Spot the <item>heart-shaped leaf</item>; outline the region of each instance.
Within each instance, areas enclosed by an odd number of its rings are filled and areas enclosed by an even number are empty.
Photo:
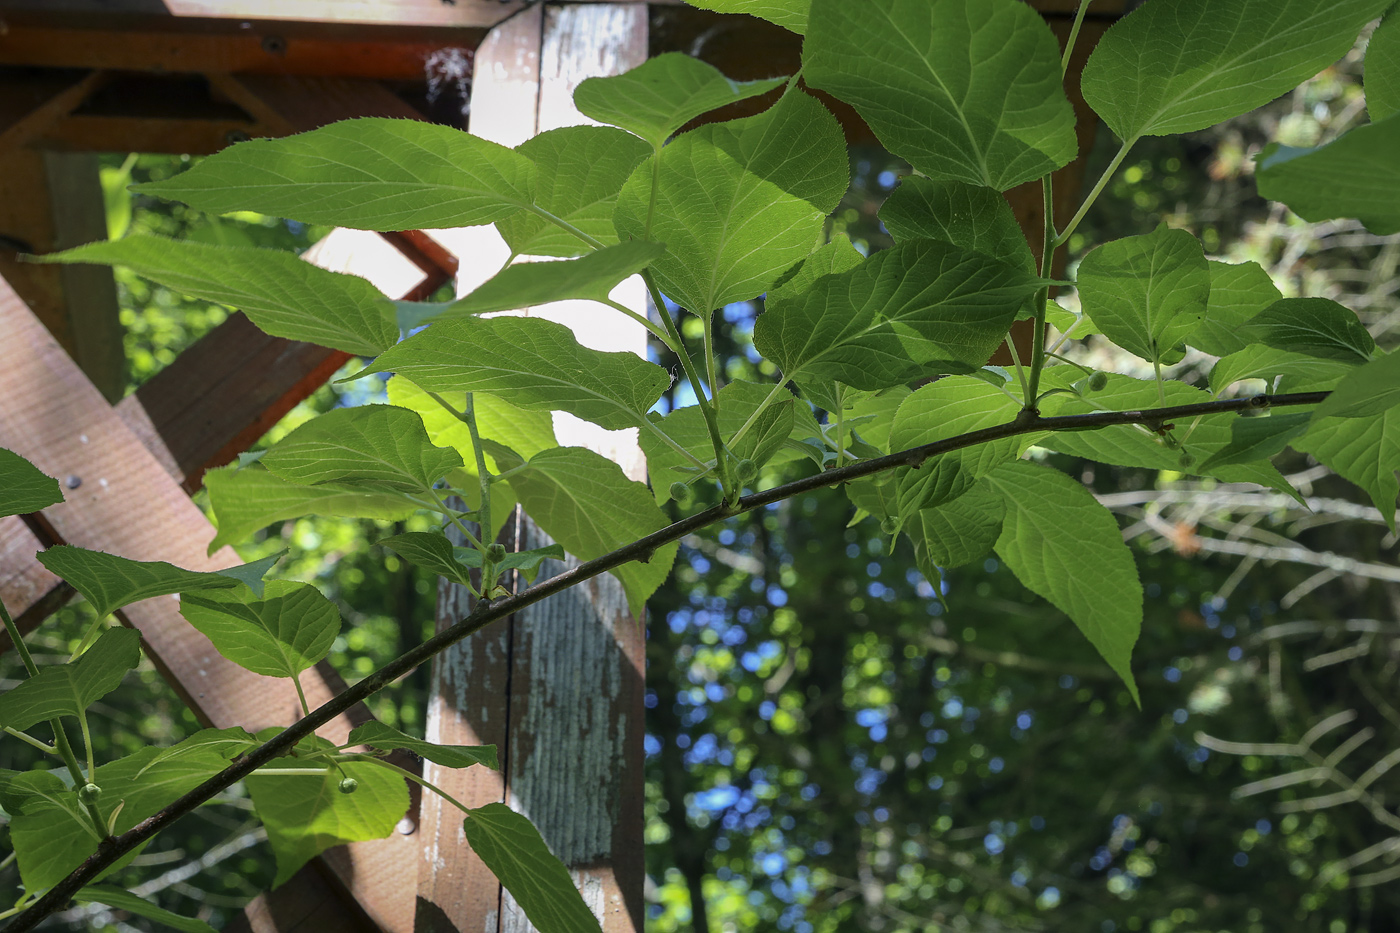
[[[495,745],[476,746],[440,745],[409,736],[376,720],[372,720],[354,728],[348,738],[348,744],[365,744],[381,749],[406,749],[430,761],[450,768],[463,768],[478,764],[493,769],[499,768]]]
[[[140,662],[140,636],[135,630],[121,628],[112,628],[105,631],[91,648],[76,660],[64,664],[46,665],[37,674],[0,695],[0,724],[22,731],[39,722],[65,715],[77,717],[93,702],[115,689],[128,671]]]
[[[263,592],[263,578],[285,552],[232,568],[210,572],[189,571],[161,561],[143,562],[67,545],[59,545],[38,553],[37,559],[53,573],[63,578],[87,599],[96,614],[101,617],[137,601],[169,594],[232,588],[243,582],[259,597]]]
[[[45,474],[27,460],[8,449],[0,448],[0,517],[31,513],[64,501],[58,482]]]
[[[222,655],[250,671],[270,676],[294,678],[326,655],[340,630],[341,618],[335,606],[312,585],[288,581],[270,581],[263,598],[252,598],[237,591],[219,591],[188,594],[181,599],[181,614],[197,629],[207,636]]]

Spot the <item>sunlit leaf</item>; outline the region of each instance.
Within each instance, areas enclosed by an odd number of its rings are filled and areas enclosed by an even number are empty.
[[[330,484],[345,487],[358,487],[375,492],[426,493],[442,476],[464,464],[457,451],[432,445],[418,413],[386,404],[334,409],[299,426],[270,449],[259,461],[267,470],[288,481],[308,485]]]
[[[1205,317],[1186,340],[1190,345],[1211,354],[1222,357],[1244,349],[1247,343],[1239,333],[1240,326],[1283,297],[1265,269],[1256,262],[1230,264],[1213,260],[1208,262],[1210,279],[1210,291]]]
[[[1397,494],[1400,490],[1396,474],[1400,467],[1400,408],[1393,407],[1373,417],[1361,418],[1326,417],[1314,420],[1306,433],[1290,442],[1290,446],[1312,456],[1367,492],[1393,533],[1396,529],[1395,517]]]
[[[486,319],[472,317],[438,322],[381,355],[365,372],[394,372],[429,391],[441,393],[475,391],[493,394],[513,405],[532,411],[563,410],[611,430],[641,424],[648,410],[671,383],[668,371],[630,352],[603,352],[582,346],[567,326],[540,318],[506,316]]]
[[[1073,111],[1062,89],[1059,45],[1043,18],[1027,4],[1009,0],[814,0],[804,52],[804,79],[854,106],[887,148],[927,176],[1006,190],[1071,162],[1077,153]]]
[[[560,447],[538,453],[508,479],[526,513],[553,539],[581,561],[599,557],[665,526],[668,522],[645,485],[627,479],[618,464],[583,447]],[[621,581],[634,614],[641,614],[644,602],[669,575],[678,546],[673,542],[657,548],[646,562],[632,561],[611,572]]]
[[[493,803],[470,811],[463,824],[467,842],[516,901],[534,926],[549,933],[600,933],[601,927],[576,889],[565,866],[550,852],[539,832],[529,820],[501,803]]]
[[[882,389],[941,372],[968,372],[983,365],[1001,342],[1020,305],[1037,289],[1041,280],[1006,263],[938,241],[917,239],[877,253],[850,271],[822,277],[805,293],[790,297],[774,296],[754,327],[754,345],[790,379],[832,379],[859,389]]]
[[[914,547],[916,564],[928,580],[936,585],[940,578],[940,568],[954,568],[982,558],[992,550],[1000,535],[1006,508],[1003,498],[983,478],[962,495],[935,508],[918,511],[903,527]]]
[[[1348,53],[1362,27],[1383,12],[1392,0],[1153,0],[1121,19],[1100,39],[1083,72],[1081,88],[1087,102],[1122,140],[1197,131],[1257,108],[1286,93]]]
[[[1400,162],[1393,154],[1400,149],[1400,112],[1371,124],[1356,127],[1329,144],[1309,150],[1271,144],[1260,154],[1256,174],[1260,195],[1284,203],[1302,218],[1314,222],[1337,218],[1355,218],[1376,235],[1400,233]]]
[[[309,515],[332,517],[372,518],[393,521],[402,520],[421,507],[398,493],[372,492],[352,487],[332,485],[307,486],[287,481],[259,466],[240,469],[230,466],[206,472],[204,482],[218,526],[218,532],[208,547],[211,554],[224,545],[243,542],[255,532],[277,521]]]
[[[1230,422],[1231,440],[1227,445],[1214,453],[1199,468],[1204,471],[1218,467],[1269,459],[1282,451],[1292,439],[1306,430],[1312,413],[1275,413],[1266,417],[1237,417]]]
[[[644,241],[631,241],[602,249],[570,261],[516,263],[504,269],[468,295],[448,304],[423,320],[441,321],[574,299],[605,301],[613,289],[626,278],[640,271],[666,251],[662,244]]]
[[[95,263],[123,266],[183,294],[231,306],[241,311],[264,332],[274,336],[309,342],[357,354],[374,355],[393,345],[398,338],[398,326],[390,304],[373,284],[357,276],[324,270],[286,251],[209,245],[148,235],[107,242],[99,242],[43,257],[44,262]]]
[[[820,236],[825,216],[834,209],[849,183],[849,165],[844,136],[834,117],[815,99],[795,88],[767,111],[756,116],[704,126],[684,134],[639,166],[620,193],[614,220],[620,237],[665,242],[668,252],[650,267],[662,292],[693,313],[704,315],[730,302],[751,299],[765,292],[787,269],[811,253]],[[653,188],[653,163],[660,158],[659,179]]]
[[[256,595],[262,595],[263,578],[284,552],[233,568],[210,572],[189,571],[161,561],[136,561],[105,553],[66,545],[59,545],[37,553],[37,559],[53,573],[63,578],[87,599],[97,616],[102,617],[122,607],[141,600],[169,594],[231,588],[243,583],[253,589]]]
[[[1375,348],[1374,340],[1352,311],[1332,300],[1323,298],[1288,298],[1274,303],[1239,328],[1240,335],[1248,342],[1322,358],[1353,362],[1369,360]]]
[[[1117,239],[1092,251],[1080,264],[1077,278],[1082,306],[1097,328],[1113,342],[1146,360],[1165,363],[1178,361],[1184,352],[1177,347],[1195,330],[1206,313],[1211,286],[1209,271],[1200,242],[1187,231],[1173,230],[1162,224],[1151,234]]]
[[[430,761],[451,768],[463,768],[478,764],[494,769],[499,767],[495,745],[476,746],[442,745],[411,737],[376,720],[372,720],[358,726],[352,730],[348,738],[348,744],[363,744],[386,750],[393,749],[406,749]]]
[[[116,688],[130,669],[140,662],[140,636],[136,631],[124,628],[112,628],[105,631],[88,651],[74,661],[43,666],[37,675],[21,682],[0,695],[0,725],[22,730],[39,722],[62,716],[79,716],[91,704]]]
[[[1121,678],[1136,702],[1141,703],[1130,666],[1132,650],[1139,636],[1143,615],[1143,594],[1133,556],[1124,543],[1116,519],[1083,485],[1058,471],[1022,460],[1001,465],[987,477],[1006,504],[1005,520],[994,550],[1024,585],[1066,613]]]
[[[694,118],[717,108],[762,94],[782,85],[786,79],[778,78],[744,82],[731,81],[713,66],[690,55],[678,52],[665,52],[620,75],[587,78],[575,90],[574,101],[580,111],[593,119],[625,129],[649,143],[653,151],[659,150],[666,140]]]
[[[1247,379],[1263,379],[1270,385],[1266,386],[1271,392],[1274,380],[1278,377],[1286,377],[1290,383],[1289,391],[1305,391],[1329,389],[1355,367],[1357,361],[1326,359],[1255,344],[1223,357],[1211,370],[1209,379],[1212,392],[1219,394],[1236,382]]]
[[[1334,417],[1349,418],[1371,417],[1382,413],[1400,404],[1400,353],[1393,352],[1379,357],[1354,370],[1343,379],[1316,411],[1316,418]]]
[[[880,211],[880,218],[897,242],[913,238],[941,240],[969,250],[988,254],[1034,274],[1036,270],[1034,258],[1023,232],[1005,197],[995,189],[961,182],[941,180],[920,176],[907,176],[887,198]]]
[[[918,389],[901,404],[892,424],[889,441],[892,450],[904,450],[1013,421],[1022,405],[1004,392],[980,380],[965,376],[949,376]],[[1032,443],[1038,435],[1024,435],[993,441],[933,457],[920,467],[896,470],[899,516],[902,522],[911,521],[916,513],[959,498],[979,479],[1001,464],[1014,459]]]
[[[28,461],[8,449],[0,448],[0,517],[32,513],[65,500],[56,479],[49,477]]]
[[[253,139],[219,151],[172,178],[136,186],[143,193],[181,202],[210,213],[249,210],[304,222],[383,231],[480,225],[504,218],[531,204],[536,170],[528,158],[502,146],[446,126],[415,120],[365,118],[336,122],[312,131],[281,138]]]
[[[197,629],[210,639],[221,655],[251,671],[269,676],[294,678],[326,655],[340,630],[341,618],[335,606],[312,585],[287,581],[270,581],[264,598],[250,598],[237,591],[187,594],[181,599],[180,613]]]
[[[324,775],[277,775],[278,769],[306,767],[297,759],[279,758],[245,779],[251,798],[266,830],[278,867],[273,887],[280,886],[309,860],[334,845],[388,836],[409,808],[409,794],[403,777],[373,762],[349,761],[327,768]],[[354,779],[358,785],[354,793],[342,793],[338,786],[345,777]]]
[[[164,909],[124,889],[105,885],[87,885],[74,894],[74,900],[80,903],[97,903],[146,918],[162,926],[188,933],[217,933],[213,927],[199,919],[179,915]]]
[[[606,245],[618,243],[612,219],[618,192],[637,165],[651,153],[651,147],[630,134],[610,127],[568,126],[542,132],[518,146],[516,151],[536,163],[535,205]],[[534,212],[523,211],[496,222],[497,229],[511,250],[518,255],[573,257],[588,252],[591,248],[574,234]]]
[[[1364,89],[1368,113],[1372,122],[1377,122],[1400,112],[1400,14],[1393,9],[1372,34],[1366,49]]]

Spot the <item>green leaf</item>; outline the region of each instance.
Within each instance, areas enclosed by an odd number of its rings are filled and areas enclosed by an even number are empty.
[[[1369,117],[1374,123],[1400,112],[1400,13],[1393,9],[1373,33],[1366,48],[1364,89]]]
[[[455,448],[464,460],[463,468],[449,475],[449,481],[457,488],[470,510],[480,509],[480,484],[477,475],[477,464],[468,426],[408,379],[395,377],[388,382],[389,403],[419,412],[433,444]],[[526,411],[487,393],[473,393],[478,430],[484,438],[498,440],[526,459],[542,449],[557,446],[551,414],[547,411]],[[517,503],[509,484],[494,482],[491,486],[491,512],[494,526],[488,535],[493,540],[509,518]],[[443,399],[457,411],[466,411],[466,392],[442,393]],[[488,471],[497,473],[506,468],[495,460],[490,443],[482,442]]]
[[[1229,417],[1207,416],[1193,422],[1177,423],[1167,439],[1142,426],[1123,425],[1076,432],[1053,432],[1036,441],[1040,446],[1074,456],[1122,466],[1203,474],[1228,482],[1253,482],[1294,496],[1296,492],[1271,463],[1255,463],[1223,466],[1204,472],[1201,465],[1230,442]],[[1061,394],[1045,399],[1041,409],[1045,415],[1069,415],[1103,411],[1134,411],[1162,406],[1163,395],[1167,406],[1188,405],[1212,400],[1209,393],[1174,380],[1165,381],[1159,394],[1157,383],[1109,373],[1105,388],[1082,397]],[[1069,366],[1047,370],[1044,384],[1048,387],[1079,377],[1079,371]]]
[[[140,636],[135,630],[110,627],[90,649],[74,661],[42,667],[37,675],[22,682],[0,695],[0,724],[19,730],[25,729],[39,722],[65,715],[77,717],[92,703],[117,687],[127,672],[140,662]]]
[[[1400,408],[1391,408],[1376,416],[1368,418],[1323,418],[1314,420],[1305,435],[1290,442],[1294,449],[1309,454],[1367,492],[1393,533],[1397,530],[1395,519],[1397,494],[1400,489],[1395,472],[1400,469]]]
[[[728,444],[730,451],[736,460],[749,459],[760,467],[769,462],[787,462],[802,457],[801,452],[784,447],[790,439],[798,441],[819,434],[819,429],[808,408],[785,391],[777,401],[764,411],[737,444]],[[721,437],[728,443],[771,393],[773,387],[737,380],[724,386],[717,395],[718,420]],[[714,450],[703,415],[697,404],[676,409],[656,421],[662,432],[702,461],[714,465]],[[677,468],[691,468],[693,464],[651,432],[641,432],[640,441],[647,462],[658,504],[670,499],[670,483],[680,477]]]
[[[940,568],[951,568],[965,565],[981,558],[990,552],[1000,536],[1006,509],[1005,501],[984,478],[967,490],[963,495],[936,508],[919,510],[905,526],[914,548],[916,564],[927,579],[935,583],[940,577]]]
[[[1085,99],[1122,140],[1182,133],[1203,129],[1259,107],[1286,93],[1348,53],[1362,27],[1383,12],[1392,0],[1160,0],[1146,4],[1119,21],[1100,40],[1083,71],[1082,88]]]
[[[659,151],[666,140],[694,118],[715,109],[765,93],[782,85],[786,79],[778,78],[746,82],[732,81],[711,65],[684,53],[667,51],[620,75],[588,78],[579,85],[574,94],[574,103],[582,113],[594,119],[629,131],[648,143],[653,151]]]
[[[1084,339],[1089,336],[1101,333],[1084,312],[1073,312],[1054,301],[1046,301],[1046,320],[1062,334],[1070,335],[1072,339]]]
[[[808,36],[804,45],[804,77],[810,86],[827,91],[854,106],[886,147],[929,177],[986,186],[1001,192],[1072,162],[1077,152],[1073,112],[1062,88],[1060,47],[1041,15],[1025,3],[1003,0],[814,0]]]
[[[1007,505],[1002,531],[994,550],[1025,586],[1066,613],[1124,682],[1136,703],[1141,704],[1130,667],[1131,653],[1140,633],[1143,614],[1143,593],[1132,554],[1124,543],[1116,520],[1082,484],[1055,470],[1023,461],[1003,464],[987,477]]]
[[[215,929],[204,921],[176,914],[157,906],[126,890],[106,885],[87,885],[74,894],[74,900],[80,903],[97,903],[144,917],[158,924],[187,933],[216,933]]]
[[[1195,330],[1206,313],[1211,287],[1209,271],[1200,242],[1187,231],[1170,229],[1163,223],[1150,234],[1119,239],[1095,249],[1082,261],[1076,278],[1084,310],[1105,336],[1125,349],[1149,361],[1167,363],[1179,360],[1182,354],[1177,346]]]
[[[1014,421],[1022,405],[1001,390],[970,376],[947,376],[917,390],[901,404],[893,420],[889,441],[892,450],[899,451]],[[899,517],[909,523],[918,511],[934,508],[962,496],[976,481],[1001,464],[1013,460],[1036,439],[1032,434],[988,442],[934,457],[918,468],[897,469]]]
[[[204,729],[172,746],[158,750],[158,754],[149,760],[136,775],[137,780],[149,769],[168,760],[197,755],[204,760],[210,760],[211,754],[226,762],[244,752],[256,747],[259,743],[256,738],[241,727],[230,727],[223,729]]]
[[[527,411],[486,393],[473,393],[475,413],[479,433],[483,437],[497,440],[527,459],[542,450],[558,446],[551,416],[547,411]],[[418,412],[433,444],[453,447],[461,454],[465,469],[475,477],[476,464],[469,430],[464,422],[448,411],[422,389],[406,378],[394,378],[389,381],[387,389],[391,404]],[[465,392],[439,393],[457,412],[466,410]],[[488,469],[493,466],[491,452],[486,450]]]
[[[212,214],[249,210],[308,223],[384,231],[481,225],[502,219],[531,205],[536,171],[529,158],[497,144],[445,126],[414,120],[363,118],[334,123],[312,131],[276,139],[255,139],[237,144],[197,162],[191,169],[167,180],[137,185],[137,191],[184,203]]]
[[[451,768],[464,768],[478,764],[493,769],[499,769],[496,745],[477,746],[442,745],[411,737],[374,719],[353,729],[348,738],[348,744],[354,745],[365,744],[381,749],[406,749],[430,761]]]
[[[520,906],[532,925],[548,933],[600,933],[601,927],[575,888],[566,867],[550,852],[539,832],[529,820],[501,803],[493,803],[470,810],[464,821],[464,832],[468,843]]]
[[[642,140],[611,127],[571,126],[545,131],[521,144],[516,151],[536,163],[535,205],[608,246],[619,242],[612,220],[618,192],[634,169],[653,151]],[[578,237],[538,214],[523,211],[496,222],[497,229],[514,254],[571,258],[587,252],[591,248]]]
[[[450,471],[464,465],[457,451],[432,445],[418,413],[389,405],[371,405],[331,410],[298,427],[271,448],[259,462],[272,473],[288,481],[305,485],[331,484],[380,492],[424,493]]]
[[[241,310],[263,331],[274,336],[310,342],[356,354],[375,355],[393,345],[400,335],[396,319],[382,293],[364,278],[321,269],[286,251],[210,245],[149,235],[91,244],[41,258],[44,262],[117,264],[181,293]]]
[[[65,501],[56,479],[48,476],[24,458],[7,449],[0,448],[0,517],[37,512],[44,508]]]
[[[880,218],[897,242],[913,238],[924,238],[944,241],[971,251],[985,253],[1035,274],[1036,268],[1034,258],[1023,232],[1006,199],[995,189],[961,182],[941,180],[922,176],[907,176],[889,196],[880,210]]]
[[[348,761],[327,769],[324,776],[275,774],[280,769],[306,766],[300,760],[283,758],[262,767],[245,780],[257,812],[267,830],[277,866],[274,888],[282,884],[310,859],[335,845],[387,836],[402,818],[409,807],[409,794],[402,776],[371,761]],[[339,785],[344,776],[355,779],[359,785],[353,794],[340,793]],[[329,750],[331,745],[323,740],[319,747]]]
[[[1393,352],[1381,356],[1354,370],[1342,380],[1315,412],[1315,417],[1319,419],[1327,417],[1358,418],[1378,415],[1400,404],[1400,353]]]
[[[508,479],[526,513],[553,539],[581,561],[599,557],[669,524],[645,485],[627,479],[617,463],[582,447],[563,447],[539,452]],[[669,575],[678,546],[673,542],[657,548],[646,562],[630,562],[612,571],[620,579],[634,614],[640,615],[645,601]]]
[[[1209,260],[1210,292],[1205,318],[1187,340],[1190,345],[1207,353],[1222,357],[1243,350],[1247,343],[1239,334],[1240,326],[1283,297],[1266,271],[1256,262],[1233,264]]]
[[[630,352],[603,352],[581,346],[567,326],[540,318],[506,316],[487,319],[467,318],[437,322],[378,357],[364,373],[393,371],[431,392],[485,391],[528,411],[563,410],[610,430],[640,425],[647,411],[671,384],[667,370]]]
[[[1041,280],[1003,262],[938,241],[917,239],[877,253],[851,271],[819,278],[805,294],[789,297],[774,296],[754,327],[754,346],[783,371],[784,377],[803,383],[816,379],[833,379],[858,389],[881,389],[940,372],[967,372],[983,365],[1002,341],[1020,305],[1038,289]]]
[[[570,261],[516,263],[507,267],[469,294],[447,305],[426,320],[442,321],[574,299],[606,302],[612,289],[625,279],[639,272],[666,251],[662,244],[644,241],[631,241],[602,249]]]
[[[12,817],[10,828],[23,882],[28,890],[41,891],[58,883],[98,849],[98,838],[74,791],[51,772],[32,772],[8,779],[0,771],[0,801]],[[172,757],[153,765],[152,760],[168,750],[148,746],[127,757],[98,766],[94,780],[105,792],[98,806],[105,817],[121,803],[114,827],[115,834],[122,834],[221,770],[228,763],[217,750],[208,749]],[[126,854],[106,875],[130,861],[140,849]]]
[[[1306,429],[1312,413],[1276,413],[1269,416],[1257,417],[1236,417],[1230,422],[1231,440],[1227,445],[1214,453],[1199,469],[1204,471],[1223,466],[1249,463],[1260,460],[1266,460],[1281,452],[1290,441]]]
[[[1209,380],[1212,392],[1218,395],[1234,383],[1248,379],[1263,379],[1269,384],[1265,387],[1271,392],[1276,377],[1287,377],[1312,390],[1329,389],[1357,364],[1353,361],[1325,359],[1254,344],[1224,357],[1211,369]]]
[[[860,394],[845,405],[843,421],[857,437],[884,453],[895,452],[891,445],[891,433],[893,424],[899,409],[913,392],[906,386],[897,386],[876,393]]]
[[[1261,196],[1284,203],[1303,219],[1314,222],[1336,218],[1355,218],[1376,235],[1388,235],[1400,232],[1400,161],[1393,156],[1400,147],[1400,114],[1393,114],[1378,122],[1356,127],[1329,144],[1308,150],[1270,144],[1259,156],[1256,176]]]
[[[99,618],[132,603],[157,596],[206,590],[231,588],[243,583],[255,588],[257,594],[261,595],[264,576],[285,552],[233,568],[211,572],[189,571],[161,561],[143,562],[67,545],[59,545],[37,553],[37,559],[50,571],[66,580],[86,598]]]
[[[693,312],[702,316],[730,302],[754,298],[772,286],[783,272],[809,254],[820,237],[825,216],[836,207],[850,180],[844,136],[834,117],[815,99],[794,88],[769,110],[753,117],[703,126],[681,136],[637,168],[620,193],[614,220],[620,237],[665,242],[668,252],[650,267],[662,292]],[[661,160],[657,185],[652,187],[656,159]]]
[[[421,507],[397,493],[369,492],[358,488],[330,485],[306,486],[290,482],[260,467],[240,468],[229,466],[206,472],[204,482],[219,530],[209,546],[209,554],[223,546],[244,541],[255,532],[277,521],[309,515],[332,517],[370,518],[394,521],[403,520]]]
[[[476,584],[471,580],[468,567],[459,562],[456,558],[453,545],[443,534],[434,532],[410,532],[379,540],[378,543],[408,561],[456,584],[475,588]]]
[[[189,594],[181,599],[181,614],[197,629],[210,639],[221,655],[251,671],[269,676],[292,678],[325,657],[340,630],[341,618],[335,606],[312,585],[285,581],[270,581],[264,598],[248,598],[238,591]]]
[[[1275,302],[1240,328],[1238,333],[1248,342],[1326,359],[1354,362],[1369,360],[1375,348],[1374,340],[1352,311],[1332,300],[1323,298],[1289,298]]]
[[[767,294],[767,300],[793,297],[808,291],[819,277],[850,271],[860,265],[865,257],[852,245],[846,234],[835,234],[831,240],[816,250],[785,274]]]

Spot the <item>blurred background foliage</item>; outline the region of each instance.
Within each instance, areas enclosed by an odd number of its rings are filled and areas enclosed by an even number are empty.
[[[1308,510],[1273,493],[1049,456],[1121,515],[1148,593],[1146,625],[1133,661],[1144,699],[1140,712],[1076,630],[993,560],[928,581],[871,521],[850,526],[854,511],[840,489],[810,494],[685,539],[675,576],[651,602],[647,695],[649,931],[802,933],[1041,930],[1349,933],[1400,929],[1400,821],[1384,803],[1400,790],[1387,772],[1400,756],[1400,713],[1394,687],[1400,656],[1400,584],[1395,540],[1357,491],[1299,455],[1279,461],[1308,499]],[[1070,244],[1072,264],[1097,244],[1166,223],[1198,234],[1212,258],[1263,263],[1285,295],[1329,296],[1355,309],[1383,346],[1397,343],[1400,237],[1376,238],[1352,222],[1309,225],[1255,193],[1251,158],[1267,140],[1313,145],[1364,119],[1359,52],[1269,107],[1201,134],[1143,141]],[[412,525],[311,519],[279,523],[239,550],[250,559],[288,548],[279,573],[315,583],[340,606],[346,625],[330,660],[352,682],[432,630],[436,581],[373,543]],[[165,834],[114,879],[167,908],[219,924],[271,880],[271,857],[238,787]],[[181,157],[115,155],[103,163],[111,235],[134,231],[302,251],[326,231],[250,214],[212,217],[127,192],[126,185],[180,171]],[[131,391],[228,313],[117,270]],[[100,709],[112,727],[95,733],[103,757],[178,740],[197,724],[147,662]],[[830,225],[868,253],[891,245],[876,212],[908,167],[876,150],[852,153],[854,185]],[[761,301],[727,307],[722,354],[728,377],[773,378],[749,341]],[[323,387],[262,441],[268,444],[319,411],[383,398],[382,382]],[[413,733],[423,728],[426,670],[375,700],[376,715]],[[91,616],[80,601],[61,611],[32,638],[37,654],[56,661],[70,650]],[[70,910],[49,929],[148,930],[146,922],[93,907]],[[1086,365],[1130,373],[1136,364],[1090,339],[1067,350]],[[5,742],[0,768],[28,768],[28,746]],[[1102,131],[1086,177],[1095,178],[1116,146]],[[1192,354],[1177,371],[1201,382],[1212,359]],[[16,681],[15,658],[0,655],[0,687]],[[680,382],[665,405],[692,403],[693,388]],[[791,465],[767,471],[765,485],[791,478]],[[0,885],[18,881],[6,863]]]

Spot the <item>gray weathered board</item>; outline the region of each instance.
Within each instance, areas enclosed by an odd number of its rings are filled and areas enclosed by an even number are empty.
[[[499,745],[502,774],[475,767],[462,773],[426,764],[426,776],[473,807],[501,800],[532,818],[554,853],[563,859],[606,933],[640,933],[643,927],[643,790],[644,636],[642,620],[629,614],[619,582],[609,575],[543,602],[472,637],[436,659],[427,738],[438,743]],[[512,147],[549,128],[587,122],[572,106],[572,89],[587,76],[620,73],[646,60],[647,10],[638,4],[591,4],[531,9],[497,28],[476,53],[470,130]],[[418,926],[419,933],[445,933],[449,930],[524,933],[533,929],[517,906],[466,847],[458,812],[425,795],[422,815]],[[646,330],[601,305],[578,304],[520,311],[569,323],[582,343],[601,349],[646,353]],[[457,290],[463,294],[495,272],[509,252],[491,227],[435,233],[463,260]],[[618,461],[631,478],[642,479],[645,470],[634,432],[603,432],[569,419],[555,419],[560,443],[588,446]],[[471,609],[465,590],[443,583],[439,595],[439,625],[448,626]],[[550,543],[527,517],[519,516],[504,532],[510,545],[531,549]],[[645,292],[636,281],[622,284],[612,297],[638,310],[645,310]],[[564,569],[558,562],[548,562],[546,576]]]

